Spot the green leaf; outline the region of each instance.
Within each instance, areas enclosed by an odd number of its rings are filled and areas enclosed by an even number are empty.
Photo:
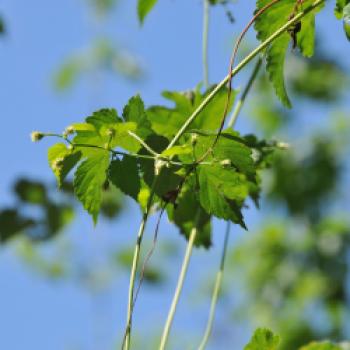
[[[274,335],[272,331],[262,328],[258,328],[254,333],[252,338],[248,344],[244,347],[244,350],[277,350],[280,342],[280,337],[276,335]]]
[[[176,190],[182,179],[177,173],[181,167],[172,165],[171,167],[163,167],[163,169],[159,175],[155,189],[155,193],[161,198],[166,196],[169,192]],[[151,159],[139,159],[139,161],[143,175],[143,179],[149,188],[151,188],[154,180],[155,174],[155,162]],[[163,137],[155,135],[151,135],[147,140],[146,138],[146,143],[157,152],[160,153],[165,150],[168,143],[167,139]],[[138,153],[143,154],[149,154],[146,150],[143,149]]]
[[[108,176],[111,182],[124,193],[132,197],[137,201],[138,195],[140,191],[141,187],[138,165],[136,159],[128,156],[124,156],[122,160],[116,159],[111,162]]]
[[[189,236],[192,229],[195,225],[196,216],[199,210],[199,218],[197,226],[199,232],[196,237],[195,244],[198,247],[210,248],[211,244],[211,216],[204,211],[199,202],[198,196],[195,189],[193,178],[190,178],[177,198],[175,206],[167,205],[167,211],[169,219],[172,222],[179,228],[181,233],[188,239]]]
[[[30,228],[35,225],[35,222],[29,218],[23,217],[14,209],[6,209],[0,212],[0,243],[3,243],[10,239],[17,234],[24,230]]]
[[[3,20],[1,16],[0,18],[0,35],[5,33],[5,25]]]
[[[152,106],[147,111],[147,115],[152,125],[152,129],[159,135],[161,135],[169,139],[173,138],[174,136],[189,117],[208,95],[211,91],[211,89],[203,93],[201,93],[198,88],[194,91],[186,92],[185,93],[164,91],[163,96],[174,103],[174,108],[169,108],[161,106]],[[210,131],[214,131],[218,129],[220,125],[227,98],[227,89],[224,88],[219,91],[206,107],[197,117],[190,127],[194,129],[198,129]],[[229,104],[229,111],[232,106],[234,100],[235,92],[232,92]]]
[[[284,65],[286,53],[292,36],[285,32],[281,36],[271,43],[267,50],[267,62],[266,67],[270,80],[273,85],[277,95],[281,101],[286,107],[290,108],[291,104],[286,89],[284,81]],[[296,2],[295,0],[287,0],[275,4],[256,19],[255,26],[257,32],[257,36],[260,41],[264,41],[281,27],[295,14],[294,9]],[[294,31],[296,43],[303,55],[310,58],[314,53],[315,37],[315,14],[319,9],[325,5],[321,5],[318,9],[314,10],[300,20],[300,31],[298,31],[298,23],[294,27]],[[257,10],[261,9],[269,3],[269,0],[257,0]],[[313,0],[307,0],[303,2],[303,9],[312,4]]]
[[[249,178],[254,179],[256,173],[252,155],[252,150],[246,145],[246,141],[238,136],[239,134],[230,130],[226,130],[221,135],[215,147],[211,157],[209,157],[205,160],[214,160],[218,162],[229,160],[234,167],[240,172],[244,174]],[[207,136],[203,135],[199,135],[195,147],[195,158],[200,159],[207,151],[209,147],[211,147],[216,137],[212,135]]]
[[[223,219],[232,221],[239,224],[246,229],[241,211],[241,205],[248,195],[249,191],[249,187],[243,175],[236,172],[232,169],[224,168],[218,165],[202,165],[198,167],[199,173],[199,196],[201,204],[208,214],[211,214]]]
[[[113,109],[101,109],[86,119],[86,123],[73,124],[74,130],[76,131],[76,135],[73,141],[76,144],[91,145],[104,148],[108,145],[110,148],[121,147],[131,152],[137,152],[141,147],[138,141],[129,134],[130,131],[135,132],[137,131],[137,124],[134,122],[124,122],[118,117],[117,112]],[[77,146],[76,148],[80,150],[84,156],[87,156],[94,153],[95,149],[87,147]]]
[[[81,152],[73,150],[67,148],[65,144],[61,143],[58,143],[49,148],[48,153],[48,158],[49,164],[55,175],[57,180],[58,186],[61,187],[64,180],[68,174],[74,167],[79,161],[81,157]]]
[[[176,145],[178,146],[174,146],[169,149],[167,149],[161,153],[162,156],[167,157],[172,157],[178,155],[191,154],[192,152],[192,147],[189,145]]]
[[[144,104],[140,96],[136,95],[129,100],[127,105],[124,108],[123,113],[123,117],[126,122],[133,122],[137,124],[137,128],[136,132],[142,139],[146,139],[152,132],[151,128],[151,124],[148,119],[145,111]]]
[[[78,168],[75,174],[74,181],[74,188],[76,196],[82,203],[84,207],[93,218],[95,224],[96,224],[101,204],[103,187],[107,177],[107,171],[109,164],[109,153],[106,151],[96,151],[94,155],[89,156]]]
[[[342,350],[342,347],[333,343],[326,341],[322,342],[313,342],[307,345],[300,348],[300,350]]]
[[[14,191],[21,201],[32,204],[44,205],[47,201],[47,195],[45,186],[41,182],[31,181],[24,179],[20,179],[15,183]]]
[[[343,25],[345,33],[349,41],[350,41],[350,3],[344,7],[343,14]]]
[[[142,25],[143,23],[145,18],[155,5],[157,2],[157,0],[138,0],[137,8],[139,20],[140,21]]]
[[[337,19],[341,19],[343,18],[343,14],[344,8],[346,5],[350,3],[350,0],[337,0],[336,2],[336,6],[334,12]]]

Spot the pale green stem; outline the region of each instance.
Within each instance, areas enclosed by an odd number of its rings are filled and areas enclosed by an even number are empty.
[[[164,350],[167,342],[170,330],[174,317],[183,286],[185,278],[188,268],[194,244],[198,231],[198,226],[200,215],[199,210],[196,215],[194,227],[191,230],[186,250],[181,269],[176,288],[172,302],[170,307],[165,325],[163,331],[159,348],[159,350]]]
[[[240,113],[247,96],[252,86],[252,85],[256,78],[262,64],[262,57],[260,57],[256,63],[252,73],[246,86],[242,93],[241,97],[239,99],[236,103],[234,109],[227,125],[229,129],[230,128],[234,127],[235,124]]]
[[[213,323],[214,321],[216,308],[222,282],[224,270],[226,256],[229,237],[231,225],[228,221],[227,224],[224,241],[223,250],[221,256],[220,267],[218,272],[216,276],[215,284],[212,296],[209,316],[205,332],[198,350],[203,350],[205,349],[212,331]]]
[[[159,154],[155,151],[145,142],[136,134],[130,131],[128,131],[128,134],[138,141],[146,150],[154,156],[157,157],[159,157]]]
[[[203,0],[203,22],[202,53],[203,75],[203,79],[204,87],[207,88],[209,87],[209,78],[208,51],[208,47],[209,25],[209,13],[210,7],[209,0]]]
[[[221,89],[227,84],[230,79],[235,76],[253,59],[259,54],[271,43],[277,38],[285,32],[286,32],[288,28],[301,20],[305,16],[310,12],[320,5],[326,1],[324,0],[316,0],[313,4],[299,13],[281,27],[262,43],[248,55],[232,70],[231,75],[229,74],[220,82],[202,102],[190,116],[179,130],[173,139],[170,143],[167,148],[173,147],[181,137],[196,118]]]
[[[147,204],[145,212],[143,215],[142,221],[140,225],[137,237],[137,241],[135,246],[132,264],[131,271],[129,286],[128,299],[127,319],[126,326],[125,337],[123,341],[123,349],[128,350],[130,349],[131,336],[132,318],[134,303],[134,288],[138,263],[140,258],[140,254],[141,246],[143,235],[150,211],[155,193],[155,189],[157,184],[158,176],[155,176],[153,182]]]

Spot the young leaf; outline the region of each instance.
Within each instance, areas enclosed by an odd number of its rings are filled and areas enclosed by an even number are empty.
[[[82,152],[68,149],[66,145],[62,143],[58,143],[49,148],[48,153],[48,158],[49,164],[54,173],[57,180],[58,186],[61,187],[64,180],[68,174],[74,167],[79,161],[81,157],[81,153]]]
[[[137,8],[139,20],[140,21],[142,25],[143,23],[145,18],[155,5],[157,2],[157,0],[138,0]]]
[[[218,165],[202,165],[198,168],[199,172],[199,196],[201,204],[208,214],[211,214],[223,219],[232,221],[241,225],[242,227],[246,228],[241,211],[241,205],[248,195],[249,189],[247,182],[243,175],[239,174],[232,169],[224,168]]]
[[[267,329],[259,328],[254,333],[252,338],[248,344],[244,347],[244,350],[277,350],[280,342],[280,337],[276,335],[273,334],[273,332]]]
[[[136,95],[129,100],[127,105],[124,107],[123,114],[123,119],[127,122],[133,122],[137,124],[137,128],[136,132],[138,136],[139,136],[143,139],[145,139],[152,133],[151,126],[146,114],[143,101],[139,95]]]
[[[86,119],[86,123],[74,124],[73,126],[76,132],[76,136],[73,140],[75,144],[92,145],[104,148],[104,147],[109,146],[110,148],[121,147],[131,152],[137,152],[141,147],[138,141],[129,134],[130,131],[135,132],[137,131],[137,124],[134,122],[124,122],[118,117],[117,112],[113,109],[101,109]],[[95,150],[92,148],[77,146],[78,149],[82,152],[85,157],[92,153],[93,154]]]
[[[136,159],[128,156],[124,156],[122,160],[116,159],[111,162],[108,174],[108,177],[113,184],[123,192],[133,198],[137,201],[141,186],[138,167]]]
[[[74,190],[77,197],[82,203],[84,207],[93,218],[95,224],[96,224],[101,204],[103,187],[107,177],[107,171],[109,164],[109,152],[105,151],[95,151],[95,153],[87,158],[78,168],[75,174],[74,181]]]
[[[314,51],[315,21],[315,14],[320,8],[314,10],[304,17],[301,21],[290,28],[291,37],[286,31],[267,48],[267,63],[266,68],[277,95],[281,101],[286,107],[290,108],[291,104],[285,87],[284,78],[284,67],[285,57],[291,38],[297,42],[293,43],[300,48],[302,54],[307,57],[312,56]],[[256,19],[255,28],[257,32],[257,36],[260,41],[264,41],[290,19],[297,14],[295,10],[296,0],[285,0],[275,4]],[[261,9],[269,3],[269,0],[257,0],[257,10]],[[312,4],[313,0],[305,0],[302,6],[305,8]]]

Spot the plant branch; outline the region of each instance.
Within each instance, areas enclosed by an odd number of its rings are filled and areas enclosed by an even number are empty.
[[[159,154],[156,152],[145,142],[139,136],[134,133],[130,131],[128,131],[128,134],[134,138],[150,153],[155,157],[159,157]]]
[[[170,143],[167,148],[173,147],[186,131],[187,129],[197,117],[209,103],[224,86],[228,83],[231,78],[235,76],[252,60],[258,55],[271,43],[277,38],[285,32],[293,25],[299,21],[309,13],[326,1],[324,0],[316,0],[316,1],[287,22],[276,31],[268,38],[257,47],[240,62],[224,79],[220,82],[202,102],[191,115],[183,125]]]
[[[164,350],[167,342],[170,330],[178,303],[182,290],[185,278],[188,268],[195,240],[198,233],[198,228],[200,216],[200,212],[199,209],[196,215],[194,227],[191,230],[185,254],[182,265],[175,292],[173,298],[166,321],[163,331],[159,348],[159,350]]]
[[[231,223],[227,221],[227,224],[224,241],[219,270],[216,276],[215,284],[212,296],[209,316],[205,332],[199,347],[198,346],[198,350],[203,350],[205,349],[212,331],[213,322],[214,322],[216,308],[219,295],[221,287],[223,277],[225,262],[227,251],[229,236],[231,227]]]
[[[209,13],[210,7],[209,0],[203,0],[203,20],[202,49],[202,53],[203,75],[203,79],[204,87],[207,89],[209,86],[209,78],[208,51],[208,47],[209,25]]]

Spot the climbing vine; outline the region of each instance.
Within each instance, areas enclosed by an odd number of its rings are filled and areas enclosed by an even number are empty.
[[[185,92],[165,91],[161,94],[174,106],[146,106],[140,95],[132,96],[122,111],[107,108],[96,111],[83,122],[73,123],[61,133],[32,132],[32,140],[37,141],[49,137],[60,138],[59,142],[50,147],[48,151],[49,164],[56,178],[59,188],[70,172],[74,172],[73,191],[96,226],[101,208],[103,191],[110,186],[115,186],[138,203],[143,216],[137,236],[131,271],[128,299],[127,319],[122,348],[131,349],[132,321],[136,297],[142,282],[142,274],[136,291],[136,280],[145,228],[152,209],[166,214],[171,222],[175,224],[188,243],[175,294],[163,332],[159,349],[165,349],[184,281],[193,246],[209,248],[211,244],[211,222],[213,217],[222,219],[247,229],[244,217],[244,209],[249,198],[258,204],[261,189],[260,172],[268,167],[275,151],[287,147],[281,142],[259,139],[254,135],[243,135],[232,129],[262,64],[266,61],[266,70],[277,96],[286,107],[291,108],[292,104],[284,82],[284,63],[290,47],[294,50],[298,49],[303,56],[310,57],[314,54],[316,17],[325,6],[326,0],[257,0],[256,12],[239,37],[230,63],[228,75],[215,85],[208,87],[207,64],[204,59],[204,89],[201,84]],[[258,330],[245,349],[276,349],[280,339],[267,330]],[[234,67],[234,63],[239,46],[245,34],[253,24],[260,44]],[[225,239],[225,246],[215,289],[207,329],[199,349],[204,349],[210,333],[223,272],[227,239]],[[255,59],[256,65],[241,96],[237,98],[238,92],[231,88],[232,79]],[[336,17],[343,20],[345,32],[349,38],[349,0],[337,0],[335,10]],[[142,24],[157,1],[153,0],[138,0],[138,16]],[[205,0],[204,10],[207,16],[208,6],[222,4],[227,2]],[[205,22],[203,35],[207,35],[208,26]],[[204,58],[207,50],[205,39],[203,49]],[[317,349],[312,345],[302,349]],[[338,349],[337,345],[326,349]],[[227,117],[233,107],[231,118]],[[230,229],[228,225],[227,238]]]

